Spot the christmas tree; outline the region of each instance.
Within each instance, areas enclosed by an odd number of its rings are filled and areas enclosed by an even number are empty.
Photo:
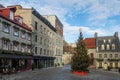
[[[75,52],[76,52],[72,58],[71,67],[73,72],[74,71],[79,71],[77,72],[85,71],[86,72],[87,71],[88,73],[88,69],[87,69],[89,65],[89,60],[90,62],[89,57],[87,54],[87,49],[83,40],[83,37],[82,32],[80,29],[80,34],[78,39],[76,43],[76,47]]]

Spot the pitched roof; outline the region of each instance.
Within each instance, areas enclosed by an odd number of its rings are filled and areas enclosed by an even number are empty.
[[[19,23],[19,22],[15,17],[15,15],[13,20],[11,19],[9,19],[9,10],[12,10],[14,13],[16,10],[15,6],[13,9],[13,7],[11,8],[0,8],[0,17],[1,17],[15,24],[20,26],[21,27],[26,29],[30,31],[31,31],[33,30],[24,23]]]
[[[85,38],[84,43],[85,41],[85,44],[88,49],[92,49],[96,48],[96,38]]]

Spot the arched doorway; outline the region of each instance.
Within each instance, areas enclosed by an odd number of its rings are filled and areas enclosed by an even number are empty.
[[[94,53],[90,53],[90,65],[94,65]]]

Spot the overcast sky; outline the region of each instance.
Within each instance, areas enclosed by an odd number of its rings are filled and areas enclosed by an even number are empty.
[[[42,15],[54,15],[58,16],[58,17],[63,24],[64,26],[64,37],[67,42],[72,43],[76,42],[78,38],[79,32],[79,28],[82,28],[82,30],[84,38],[89,37],[94,37],[94,33],[97,32],[98,34],[98,36],[105,36],[112,35],[116,32],[119,32],[119,36],[120,34],[120,0],[0,0],[0,4],[1,4],[6,7],[6,6],[13,5],[20,5],[26,8],[30,8],[33,7]]]

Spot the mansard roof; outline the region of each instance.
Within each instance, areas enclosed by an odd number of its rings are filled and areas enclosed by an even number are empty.
[[[120,43],[119,39],[118,34],[116,31],[115,34],[112,36],[105,36],[97,37],[97,41],[98,51],[101,52],[107,52],[105,51],[109,52],[108,51],[116,52],[120,51]],[[115,45],[115,49],[113,51],[112,47],[112,43],[113,44]],[[101,45],[104,45],[104,50],[101,50]],[[108,50],[107,51],[107,46],[108,44],[110,49]]]

